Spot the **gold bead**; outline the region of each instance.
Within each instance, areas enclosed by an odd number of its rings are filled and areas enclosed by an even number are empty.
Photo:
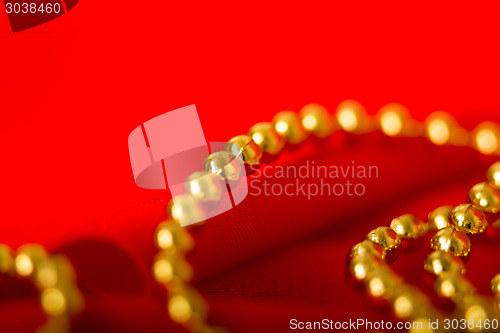
[[[66,257],[58,255],[60,256],[54,256],[40,263],[38,269],[36,273],[36,281],[37,285],[41,288],[51,288],[59,286],[66,286],[75,281],[75,275],[72,267],[69,261]]]
[[[0,274],[8,274],[12,273],[14,266],[14,260],[12,255],[12,251],[10,247],[6,245],[2,244],[0,244]]]
[[[445,144],[449,141],[451,134],[450,135],[451,130],[450,128],[454,122],[448,114],[444,113],[432,113],[426,120],[426,128],[427,136],[434,144],[441,145]]]
[[[464,263],[458,258],[454,256],[448,252],[440,251],[433,251],[426,259],[424,265],[425,270],[433,275],[438,276],[443,273],[448,273],[465,274],[465,270]]]
[[[487,226],[487,221],[485,216],[483,212],[472,204],[462,204],[457,206],[452,209],[450,214],[451,220],[455,227],[459,230],[463,232],[473,234],[482,233],[486,230]]]
[[[275,131],[282,136],[286,138],[289,143],[295,144],[299,143],[305,140],[307,136],[306,130],[302,127],[300,118],[295,112],[291,111],[282,111],[275,115],[273,119],[273,123]]]
[[[193,196],[188,194],[181,194],[183,195],[178,195],[172,198],[167,208],[168,214],[171,218],[181,226],[185,226],[191,224],[203,221],[205,218],[205,214],[202,206],[201,205],[200,201]]]
[[[251,165],[258,164],[262,156],[262,151],[258,144],[249,136],[245,135],[239,135],[229,140],[225,147],[225,150],[234,155],[238,159],[242,159],[244,163]]]
[[[173,321],[180,323],[187,324],[194,319],[205,318],[207,310],[207,306],[202,298],[194,289],[189,288],[185,288],[172,293],[168,302],[168,311],[170,316]]]
[[[491,185],[495,186],[498,189],[500,189],[500,162],[497,162],[492,165],[489,168],[487,172],[487,177]]]
[[[402,281],[390,268],[384,266],[369,273],[365,280],[365,284],[367,291],[369,295],[375,298],[388,300],[396,293],[397,287],[401,285]]]
[[[449,114],[443,111],[437,111],[428,116],[425,122],[426,132],[428,139],[432,142],[437,145],[442,145],[450,143],[460,145],[465,144],[462,141],[466,139],[461,130],[458,126],[454,118]]]
[[[24,277],[31,276],[37,269],[39,265],[42,261],[46,260],[47,256],[45,249],[41,246],[37,244],[28,244],[21,247],[17,250],[17,254],[15,258],[15,267],[17,274]]]
[[[484,122],[479,125],[473,132],[474,143],[474,147],[479,151],[484,154],[490,154],[499,153],[500,131],[499,127],[497,124],[490,122]]]
[[[200,171],[192,174],[188,177],[185,183],[185,190],[187,194],[189,194],[202,201],[216,201],[221,199],[223,192],[223,185],[220,178],[216,174],[210,173],[206,171]]]
[[[459,312],[463,314],[463,317],[468,324],[467,328],[467,332],[488,332],[489,330],[484,328],[484,323],[490,320],[495,318],[493,315],[493,308],[490,303],[487,297],[476,295],[469,295],[464,298],[460,304],[458,304]]]
[[[410,214],[406,214],[392,220],[390,226],[397,234],[401,239],[417,239],[425,235],[426,232],[425,225],[421,220]]]
[[[486,212],[493,213],[497,213],[500,209],[500,191],[488,183],[485,182],[474,185],[469,192],[469,196],[471,200],[477,207]]]
[[[451,224],[449,220],[449,216],[451,211],[453,207],[451,206],[441,206],[429,213],[428,220],[428,226],[429,230],[439,230],[450,226]]]
[[[342,129],[348,132],[356,133],[360,133],[364,132],[367,128],[367,116],[365,108],[358,102],[353,100],[346,100],[338,105],[336,114],[337,120]]]
[[[240,178],[242,169],[242,165],[240,161],[232,154],[226,151],[218,151],[211,154],[205,159],[204,163],[204,167],[205,171],[218,175],[222,180],[236,180]]]
[[[41,299],[42,307],[47,314],[51,316],[58,316],[66,312],[67,308],[67,303],[65,294],[61,290],[57,288],[49,288],[42,291]]]
[[[414,316],[421,313],[424,314],[427,307],[426,300],[424,296],[415,288],[408,286],[404,286],[397,288],[392,298],[391,303],[393,311],[397,318],[405,320],[416,317]]]
[[[285,144],[285,139],[275,131],[272,123],[257,123],[250,129],[248,134],[261,149],[261,150],[270,154],[274,155],[280,152],[283,148]]]
[[[159,224],[156,229],[155,234],[155,242],[158,248],[165,250],[168,253],[173,254],[180,251],[183,252],[189,251],[193,246],[194,244],[193,240],[189,234],[186,230],[173,223],[173,221],[166,221]]]
[[[369,254],[365,254],[367,255],[353,257],[349,264],[349,270],[351,274],[355,279],[359,281],[363,281],[367,276],[371,272],[385,265],[381,258],[375,255]]]
[[[392,103],[384,106],[379,110],[378,116],[380,123],[380,128],[386,135],[391,136],[403,135],[409,132],[409,113],[407,109],[402,105],[398,103]]]
[[[333,132],[334,128],[333,120],[328,112],[324,107],[320,105],[315,103],[311,103],[303,107],[299,113],[301,120],[303,128],[308,132],[313,134],[318,137],[322,138],[328,136]]]
[[[499,272],[491,281],[491,282],[490,286],[492,291],[496,296],[500,296],[500,274]]]
[[[396,232],[392,229],[388,227],[379,227],[369,232],[366,238],[376,243],[381,245],[386,252],[389,252],[393,250],[398,248],[401,244],[401,239]]]
[[[189,281],[192,277],[193,272],[191,267],[185,260],[178,256],[169,254],[165,250],[157,254],[154,260],[153,267],[153,275],[158,282],[163,284],[167,284],[172,283],[179,285],[182,281]]]
[[[370,240],[365,240],[360,243],[356,244],[350,251],[350,255],[351,259],[356,257],[359,256],[369,255],[373,255],[381,259],[384,259],[386,254],[384,249],[381,245],[374,242]]]
[[[471,250],[471,244],[469,239],[465,233],[459,231],[452,227],[448,227],[438,231],[431,239],[431,248],[435,250],[439,250],[449,252],[454,255],[460,257],[465,257],[469,255]]]
[[[435,288],[438,295],[442,297],[450,299],[454,302],[460,302],[466,296],[474,293],[475,289],[473,285],[460,274],[450,273],[444,273],[439,275],[435,282]]]

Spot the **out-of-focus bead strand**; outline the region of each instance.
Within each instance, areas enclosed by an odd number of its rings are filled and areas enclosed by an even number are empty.
[[[205,220],[204,205],[208,202],[220,200],[223,191],[228,182],[238,180],[241,175],[242,165],[258,165],[264,154],[278,155],[288,143],[295,145],[304,141],[311,135],[321,138],[327,137],[338,129],[349,133],[362,134],[378,129],[389,136],[424,136],[437,145],[449,144],[459,146],[470,145],[485,154],[499,153],[499,131],[496,125],[489,123],[480,124],[472,133],[459,126],[451,115],[442,111],[434,112],[422,123],[411,119],[408,111],[402,104],[392,103],[381,108],[375,117],[368,116],[365,108],[358,101],[348,100],[339,104],[333,117],[322,105],[314,103],[304,106],[298,114],[292,111],[280,111],[271,121],[258,123],[250,128],[248,135],[240,135],[232,138],[222,151],[215,152],[206,158],[203,166],[204,170],[189,176],[185,184],[186,194],[176,196],[168,206],[169,221],[163,223],[157,228],[156,243],[160,250],[153,266],[153,273],[158,282],[164,284],[173,296],[169,296],[169,312],[172,319],[181,323],[193,333],[212,329],[206,322],[206,307],[202,297],[188,286],[193,271],[185,259],[185,254],[192,246],[189,233],[178,226]],[[370,232],[366,239],[351,250],[349,267],[355,279],[365,281],[373,296],[380,294],[387,297],[390,285],[402,282],[386,265],[385,260],[395,260],[403,248],[422,239],[428,231],[437,231],[431,242],[431,246],[440,253],[450,252],[457,256],[467,257],[470,252],[470,242],[466,234],[484,233],[487,223],[482,211],[497,212],[500,200],[497,191],[500,187],[500,161],[496,167],[492,167],[488,173],[489,184],[477,184],[469,193],[472,203],[455,207],[443,206],[431,213],[426,224],[410,215],[405,215],[393,220],[390,227],[380,227]],[[405,319],[418,316],[416,312],[410,316],[411,305],[418,309],[430,309],[431,305],[414,287],[406,286],[397,298],[389,297],[397,317]],[[439,258],[443,260],[448,254],[440,254]],[[429,320],[422,317],[417,320]],[[449,267],[456,267],[450,262]]]
[[[36,333],[65,333],[70,331],[71,317],[81,311],[84,305],[83,297],[77,286],[74,271],[69,261],[62,255],[49,255],[42,246],[35,244],[28,244],[21,247],[16,251],[12,251],[7,245],[0,244],[0,274],[7,274],[13,277],[30,279],[36,286],[39,292],[41,305],[44,312],[47,317],[47,322],[38,329]]]

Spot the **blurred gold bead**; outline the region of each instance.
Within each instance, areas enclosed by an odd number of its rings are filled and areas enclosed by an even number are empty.
[[[240,135],[230,139],[228,143],[226,144],[225,149],[232,154],[238,159],[242,159],[244,163],[251,165],[259,163],[262,156],[262,151],[258,144],[249,136],[245,135]]]
[[[191,318],[192,314],[191,304],[190,304],[188,299],[182,296],[173,296],[169,301],[168,306],[170,315],[173,320],[177,322],[186,322]]]
[[[401,319],[405,319],[410,317],[414,310],[414,306],[411,295],[399,295],[395,300],[393,304],[393,310],[396,316]]]
[[[155,278],[159,283],[166,284],[173,282],[176,283],[184,281],[189,281],[192,277],[193,272],[191,267],[185,260],[178,256],[168,254],[164,250],[156,255],[153,265],[153,274]]]
[[[430,141],[437,145],[443,145],[448,143],[451,141],[453,132],[454,132],[456,127],[457,127],[455,119],[449,114],[445,112],[441,111],[437,111],[428,116],[425,122],[427,136]]]
[[[211,154],[205,159],[204,163],[204,167],[205,171],[215,174],[223,180],[236,180],[240,178],[242,169],[242,163],[232,154],[226,151],[218,151]]]
[[[425,270],[433,275],[438,276],[443,273],[449,273],[465,274],[465,268],[463,262],[458,258],[454,256],[448,252],[440,251],[433,251],[426,259],[424,265]]]
[[[494,123],[490,122],[484,122],[479,125],[473,132],[474,144],[475,148],[484,154],[490,154],[499,153],[500,129],[498,125]]]
[[[320,138],[325,137],[329,135],[333,132],[334,128],[333,121],[330,115],[326,109],[322,106],[316,103],[312,103],[303,107],[299,113],[301,120],[303,128],[308,132],[313,134]]]
[[[495,186],[496,188],[500,188],[500,162],[497,162],[492,165],[489,168],[487,172],[487,177],[491,185]]]
[[[450,273],[443,273],[436,278],[435,284],[435,288],[438,295],[442,297],[450,299],[455,302],[461,302],[465,296],[472,294],[475,292],[474,286],[460,274]]]
[[[60,289],[54,288],[48,288],[43,291],[41,296],[41,300],[42,306],[44,310],[48,315],[53,316],[57,316],[63,314],[66,310],[67,306],[66,302],[66,298],[64,294]]]
[[[388,227],[379,227],[369,232],[366,238],[382,246],[386,252],[388,252],[398,248],[401,244],[401,239],[396,232],[392,229]]]
[[[47,255],[45,249],[41,246],[37,244],[28,244],[21,247],[17,250],[17,254],[15,258],[15,267],[17,274],[24,277],[32,275],[37,269],[39,264],[46,259]]]
[[[378,116],[380,123],[381,130],[388,136],[395,136],[407,133],[409,129],[409,113],[407,109],[402,105],[398,103],[392,103],[384,106],[379,110]]]
[[[205,318],[206,314],[206,305],[201,297],[195,290],[186,288],[176,292],[172,293],[172,294],[168,302],[168,311],[172,319],[176,322],[185,324],[189,322],[193,317],[193,316],[198,317]]]
[[[353,100],[346,100],[338,105],[336,114],[337,120],[342,129],[347,132],[360,133],[366,130],[367,126],[367,116],[365,108],[358,102]]]
[[[479,208],[486,212],[497,213],[500,209],[500,191],[488,183],[485,182],[474,185],[469,192],[469,196],[472,202]]]
[[[460,304],[458,304],[459,312],[463,313],[463,317],[468,324],[467,328],[467,332],[487,332],[491,330],[484,328],[484,323],[490,320],[495,318],[493,315],[493,308],[491,304],[487,298],[483,296],[475,295],[469,295],[464,298]]]
[[[401,279],[388,267],[384,266],[369,273],[365,280],[365,284],[368,294],[375,298],[384,299],[389,299],[396,293],[398,285],[401,285]]]
[[[420,220],[414,216],[410,214],[406,214],[392,220],[390,226],[397,234],[401,239],[416,239],[424,236],[426,232],[424,223]]]
[[[205,214],[203,209],[199,200],[193,196],[188,194],[181,194],[183,195],[178,195],[172,198],[168,205],[167,209],[169,216],[181,226],[185,226],[191,224],[203,221],[205,218]]]
[[[257,123],[250,129],[248,134],[261,149],[261,150],[270,154],[274,155],[280,152],[283,148],[285,144],[285,139],[275,131],[272,123]]]
[[[351,259],[358,256],[371,255],[373,255],[382,259],[384,259],[386,254],[384,249],[381,245],[374,242],[370,240],[365,240],[360,243],[356,244],[350,251],[350,255]]]
[[[381,258],[375,255],[369,254],[365,254],[367,255],[353,257],[349,264],[349,270],[352,275],[355,279],[359,281],[363,281],[367,276],[371,272],[383,266],[384,264]]]
[[[400,319],[406,320],[412,318],[416,315],[425,311],[426,306],[425,297],[415,288],[407,286],[396,288],[396,290],[391,301],[394,314]]]
[[[173,221],[167,221],[159,224],[155,232],[155,242],[158,247],[162,249],[171,254],[173,254],[178,251],[188,251],[192,248],[194,243],[192,238],[186,230],[173,223]]]
[[[223,192],[223,186],[220,178],[216,174],[210,173],[206,171],[200,171],[192,174],[188,177],[185,183],[185,190],[187,194],[191,194],[196,198],[202,201],[216,201],[221,199]]]
[[[487,226],[487,221],[485,216],[483,212],[472,204],[462,204],[457,206],[452,209],[450,214],[451,220],[455,227],[459,230],[463,232],[473,234],[482,233],[486,230]]]
[[[10,274],[13,270],[14,266],[14,260],[12,256],[12,252],[11,248],[6,245],[2,244],[0,244],[0,274],[4,274],[6,273]]]
[[[460,257],[465,257],[469,255],[471,250],[471,244],[469,239],[465,233],[459,231],[452,227],[447,227],[439,231],[432,237],[431,242],[431,248],[435,250],[439,250],[449,252],[454,255]]]
[[[287,139],[289,143],[295,144],[299,143],[305,140],[307,136],[305,129],[301,126],[301,120],[296,112],[290,111],[282,111],[275,115],[273,119],[274,128],[276,132]]]
[[[428,226],[429,230],[439,230],[450,226],[449,216],[451,211],[453,207],[451,206],[441,206],[429,213],[428,220]]]
[[[36,282],[39,287],[44,288],[50,288],[63,285],[65,286],[72,282],[74,282],[75,276],[73,269],[68,259],[64,256],[58,255],[59,256],[54,256],[40,263],[40,264],[36,273]]]
[[[496,296],[500,296],[500,274],[499,272],[491,281],[491,282],[490,286],[492,291]]]

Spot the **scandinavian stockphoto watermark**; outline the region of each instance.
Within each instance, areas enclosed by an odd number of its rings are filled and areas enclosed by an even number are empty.
[[[314,197],[319,196],[361,196],[366,195],[368,179],[379,179],[379,168],[375,165],[364,165],[358,164],[354,161],[348,164],[338,165],[324,165],[316,163],[314,160],[307,160],[302,165],[276,166],[269,165],[258,167],[251,166],[253,174],[248,180],[249,195],[256,196],[301,196],[305,197],[309,200]]]

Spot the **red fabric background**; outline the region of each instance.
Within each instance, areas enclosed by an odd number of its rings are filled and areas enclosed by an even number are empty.
[[[88,307],[74,323],[74,332],[154,332],[179,330],[166,316],[164,291],[150,280],[149,269],[154,250],[151,243],[154,226],[165,217],[166,192],[139,189],[133,182],[127,149],[127,135],[139,124],[163,112],[196,103],[208,141],[223,141],[246,131],[255,122],[270,120],[275,112],[286,109],[296,110],[310,102],[319,102],[331,110],[343,99],[354,98],[364,103],[372,114],[386,102],[403,102],[420,121],[437,108],[451,112],[469,130],[485,119],[500,122],[498,94],[499,59],[497,7],[492,3],[473,7],[431,3],[404,6],[399,2],[379,4],[340,4],[320,3],[297,6],[286,4],[189,4],[83,1],[69,13],[47,24],[25,32],[10,34],[6,14],[0,13],[2,129],[2,162],[1,241],[15,247],[27,242],[40,242],[55,252],[66,253],[75,264]],[[492,158],[482,158],[468,148],[436,148],[422,139],[390,139],[374,134],[359,137],[349,136],[318,145],[312,140],[298,150],[289,151],[272,163],[280,165],[311,159],[334,165],[355,163],[380,166],[380,178],[367,184],[367,195],[360,198],[276,198],[248,197],[239,207],[195,230],[197,246],[190,258],[196,270],[196,282],[211,304],[211,320],[236,332],[287,331],[291,317],[306,321],[328,318],[335,320],[362,317],[387,320],[387,314],[378,310],[344,279],[344,258],[346,251],[373,227],[388,223],[394,217],[409,211],[422,218],[437,205],[462,203],[471,184],[481,181]],[[34,298],[21,282],[1,280],[1,319],[6,332],[29,332],[44,319]],[[483,293],[500,264],[493,239],[474,248],[467,275]],[[394,266],[407,278],[423,287],[421,268],[427,246],[420,252],[402,257]]]

